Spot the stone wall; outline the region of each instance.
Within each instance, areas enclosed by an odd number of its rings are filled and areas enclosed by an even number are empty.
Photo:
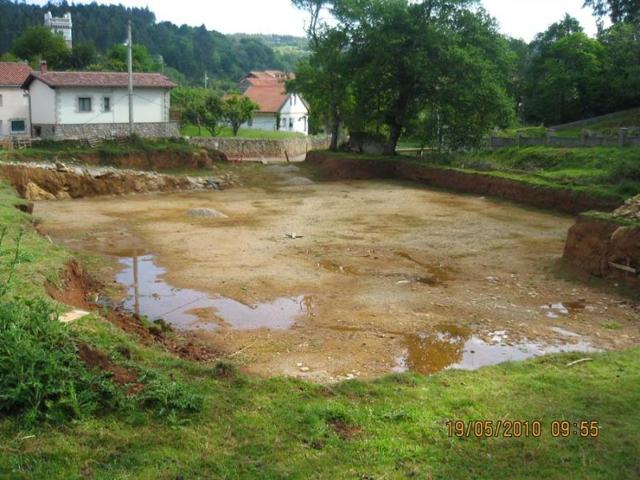
[[[205,148],[222,152],[230,160],[249,160],[272,159],[284,160],[288,158],[292,160],[305,155],[308,151],[329,148],[330,138],[322,136],[309,136],[309,137],[278,140],[230,138],[216,138],[196,137],[189,139],[189,143]]]
[[[129,125],[126,123],[119,123],[115,124],[82,124],[60,125],[34,125],[34,134],[39,127],[41,138],[58,140],[82,139],[91,137],[108,138],[127,136],[129,132]],[[169,138],[180,137],[180,126],[178,122],[160,122],[156,123],[134,123],[134,133],[144,138]]]

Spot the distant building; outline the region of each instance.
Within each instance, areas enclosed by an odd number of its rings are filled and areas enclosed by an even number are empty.
[[[31,69],[26,63],[0,62],[0,138],[7,137],[18,137],[30,135],[29,109],[29,98],[27,93],[22,86],[31,73]]]
[[[45,63],[40,71],[31,73],[23,84],[23,88],[29,90],[30,98],[30,114],[33,137],[57,140],[124,136],[128,135],[129,119],[128,92],[128,74],[119,72],[48,72]],[[157,73],[134,73],[134,98],[133,102],[134,132],[143,137],[180,137],[179,123],[170,121],[170,92],[176,85],[165,76]]]
[[[309,131],[309,109],[306,103],[298,94],[286,92],[285,81],[293,77],[285,72],[269,70],[271,71],[253,71],[244,77],[240,84],[240,88],[244,96],[248,97],[259,106],[259,111],[254,115],[254,119],[243,127],[272,131],[278,130],[302,133],[307,135]]]
[[[49,28],[54,34],[62,36],[70,50],[73,45],[73,28],[71,14],[67,13],[62,17],[53,17],[51,12],[47,12],[44,16],[44,25]]]

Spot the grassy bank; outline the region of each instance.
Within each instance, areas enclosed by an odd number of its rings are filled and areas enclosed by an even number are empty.
[[[241,128],[238,133],[237,138],[248,139],[271,140],[282,140],[296,138],[306,138],[303,134],[293,132],[281,131],[269,131],[247,128]],[[184,125],[181,130],[181,133],[186,136],[193,137],[211,137],[210,132],[204,128],[200,129],[196,126],[192,125]],[[233,138],[233,132],[230,127],[223,127],[215,137],[226,138]]]
[[[640,193],[640,149],[630,148],[571,148],[527,147],[525,148],[507,148],[466,153],[436,153],[426,154],[422,160],[407,155],[404,161],[412,161],[484,173],[542,186],[575,190],[593,195],[606,196],[623,199]]]
[[[178,360],[156,350],[144,348],[100,320],[88,319],[73,327],[117,358],[116,351],[127,347],[132,353],[131,363],[140,368],[159,368],[205,400],[200,412],[168,419],[155,413],[135,410],[76,420],[62,428],[47,426],[25,428],[17,419],[0,420],[0,478],[134,478],[138,479],[213,478],[536,478],[637,478],[640,468],[636,445],[640,444],[640,419],[636,407],[640,382],[640,350],[589,356],[595,360],[567,368],[567,364],[580,355],[563,355],[469,372],[447,372],[429,377],[411,375],[391,376],[375,382],[350,381],[336,386],[324,387],[282,378],[266,380],[240,375],[231,367],[214,368]],[[505,420],[542,421],[540,438],[449,438],[446,420]],[[552,437],[551,421],[599,421],[600,437],[595,439],[572,434],[565,438]]]
[[[120,143],[109,141],[105,142],[94,148],[82,142],[72,141],[51,142],[47,141],[34,142],[33,147],[20,150],[0,150],[0,160],[31,161],[54,161],[58,159],[65,161],[88,155],[97,155],[107,162],[114,157],[135,154],[145,154],[155,152],[169,152],[181,155],[190,155],[197,151],[199,147],[191,145],[185,141],[180,139],[143,139],[139,138],[127,143]]]

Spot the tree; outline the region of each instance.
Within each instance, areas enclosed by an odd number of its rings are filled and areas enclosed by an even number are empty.
[[[255,112],[259,110],[259,107],[247,97],[239,95],[230,95],[223,103],[222,117],[231,127],[233,131],[233,135],[237,136],[239,129],[241,125],[248,122],[252,119]]]
[[[604,50],[600,42],[585,35],[576,19],[566,16],[562,21],[552,25],[546,32],[539,34],[531,45],[531,61],[527,73],[525,101],[525,118],[531,122],[543,122],[549,125],[563,123],[603,112],[599,102],[603,70]]]
[[[331,135],[330,150],[337,150],[340,130],[342,122],[349,116],[353,106],[353,100],[351,88],[351,78],[347,51],[349,39],[345,32],[335,29],[328,29],[321,33],[316,33],[316,38],[310,45],[312,53],[308,58],[299,64],[295,80],[288,83],[288,91],[300,93],[310,104],[313,113],[329,124]]]
[[[631,22],[640,23],[640,2],[637,0],[585,0],[584,7],[591,7],[601,23],[603,17],[608,16],[614,24],[625,22]]]
[[[606,86],[601,93],[602,110],[606,112],[640,106],[640,24],[626,22],[617,24],[602,33],[599,39],[604,48],[604,60],[602,85]]]
[[[38,64],[41,61],[46,61],[51,68],[56,69],[62,69],[68,66],[70,55],[70,51],[62,37],[54,34],[46,27],[42,26],[28,27],[20,37],[16,38],[11,51],[18,57],[27,60],[34,64]]]
[[[161,66],[157,59],[152,56],[144,45],[134,44],[132,48],[132,52],[133,70],[137,72],[156,72],[161,70]],[[106,57],[102,65],[98,65],[97,68],[115,71],[127,71],[127,46],[120,44],[114,46],[107,52]]]
[[[202,127],[208,130],[210,134],[214,136],[218,133],[218,129],[223,116],[223,102],[220,96],[214,91],[202,88],[178,87],[172,91],[172,106],[181,109],[182,119],[185,123],[197,126],[200,136],[202,133]]]
[[[90,42],[83,42],[72,45],[73,46],[70,58],[70,66],[74,69],[83,69],[97,62],[97,52],[94,44]]]

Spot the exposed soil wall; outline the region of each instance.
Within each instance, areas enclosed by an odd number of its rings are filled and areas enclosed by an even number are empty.
[[[620,205],[620,201],[613,198],[595,197],[569,190],[548,188],[484,174],[410,163],[393,160],[381,160],[351,159],[347,157],[337,157],[325,152],[308,152],[306,161],[319,167],[324,175],[332,179],[357,179],[386,178],[413,181],[424,184],[464,192],[498,197],[540,208],[545,208],[573,214],[591,210],[611,211]]]
[[[88,153],[77,153],[61,151],[42,156],[42,160],[54,160],[69,163],[78,163],[90,166],[105,166],[143,170],[158,170],[186,168],[191,169],[204,169],[211,168],[214,162],[228,160],[222,152],[201,148],[197,149],[192,148],[160,150],[154,149],[144,150],[140,148],[135,148],[128,152],[112,152],[107,148],[100,147]],[[5,152],[6,161],[25,162],[37,161],[40,159],[31,157],[18,150]],[[75,146],[76,142],[69,145]]]
[[[63,165],[7,163],[0,163],[0,176],[9,182],[21,196],[29,200],[46,200],[76,198],[101,195],[115,195],[164,191],[196,190],[210,188],[225,188],[231,180],[227,177],[215,178],[211,177],[207,178],[181,177],[129,170],[119,170],[112,168],[90,168],[68,167]]]
[[[640,227],[625,226],[613,221],[604,220],[586,216],[581,216],[576,223],[569,231],[564,253],[564,259],[571,264],[593,275],[601,277],[613,277],[635,287],[640,287]],[[623,266],[635,271],[635,273],[621,269],[615,265]]]

